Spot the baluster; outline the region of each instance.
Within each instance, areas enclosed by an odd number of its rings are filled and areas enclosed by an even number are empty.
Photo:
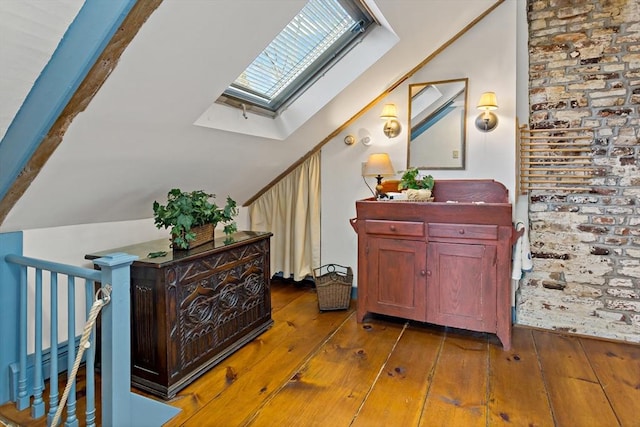
[[[44,415],[44,402],[42,398],[43,385],[42,370],[42,269],[36,267],[35,272],[35,332],[34,334],[35,344],[34,381],[33,386],[33,393],[34,399],[31,408],[31,417],[38,418]]]
[[[19,325],[19,361],[18,392],[16,406],[19,411],[26,409],[30,402],[30,398],[27,392],[27,380],[26,376],[27,364],[27,267],[22,267],[20,274],[20,286],[19,309],[20,314]]]
[[[86,427],[94,427],[96,419],[95,396],[95,377],[94,373],[95,363],[95,327],[94,325],[88,342],[90,345],[86,351],[86,363],[85,367],[86,373]],[[85,283],[86,295],[86,316],[88,320],[93,304],[93,298],[95,291],[95,281],[86,279]]]
[[[75,346],[75,277],[71,275],[68,275],[68,305],[67,309],[68,327],[68,335],[67,346],[68,350],[67,371],[67,382],[73,382],[67,400],[67,417],[65,422],[65,426],[70,427],[78,426],[78,421],[76,415],[76,381],[70,377],[72,373],[76,355]]]
[[[50,375],[50,383],[49,410],[47,418],[47,425],[51,425],[58,407],[59,398],[58,383],[58,274],[51,272],[50,295],[50,308],[51,306],[50,321],[51,326],[50,335],[51,346]]]

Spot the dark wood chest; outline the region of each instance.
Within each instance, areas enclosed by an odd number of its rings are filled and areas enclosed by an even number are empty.
[[[271,233],[245,231],[234,234],[232,243],[225,243],[222,235],[214,241],[190,250],[171,252],[168,239],[163,239],[87,255],[86,259],[95,259],[108,253],[123,252],[139,256],[131,268],[131,297],[132,385],[165,398],[173,398],[176,393],[226,357],[262,333],[272,325],[271,314],[269,252]],[[149,253],[167,251],[165,257],[149,258]]]

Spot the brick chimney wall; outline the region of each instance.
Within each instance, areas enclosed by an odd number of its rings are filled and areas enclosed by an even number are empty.
[[[593,127],[592,158],[598,175],[590,182],[590,192],[531,191],[529,204],[530,238],[534,269],[521,280],[517,298],[517,323],[574,333],[640,343],[640,172],[637,164],[640,144],[640,1],[633,0],[528,0],[529,42],[529,81],[530,128]]]

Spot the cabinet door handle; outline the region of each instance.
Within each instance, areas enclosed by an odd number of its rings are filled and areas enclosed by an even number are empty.
[[[425,270],[421,270],[420,273],[423,277],[424,276],[426,275],[426,271]]]
[[[427,276],[431,277],[432,273],[430,270],[427,270],[426,275],[427,273]]]

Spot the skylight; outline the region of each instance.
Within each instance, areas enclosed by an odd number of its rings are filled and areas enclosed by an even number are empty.
[[[243,109],[273,116],[301,93],[346,53],[359,39],[373,21],[373,18],[358,0],[310,0],[285,28],[225,91],[218,101]]]

